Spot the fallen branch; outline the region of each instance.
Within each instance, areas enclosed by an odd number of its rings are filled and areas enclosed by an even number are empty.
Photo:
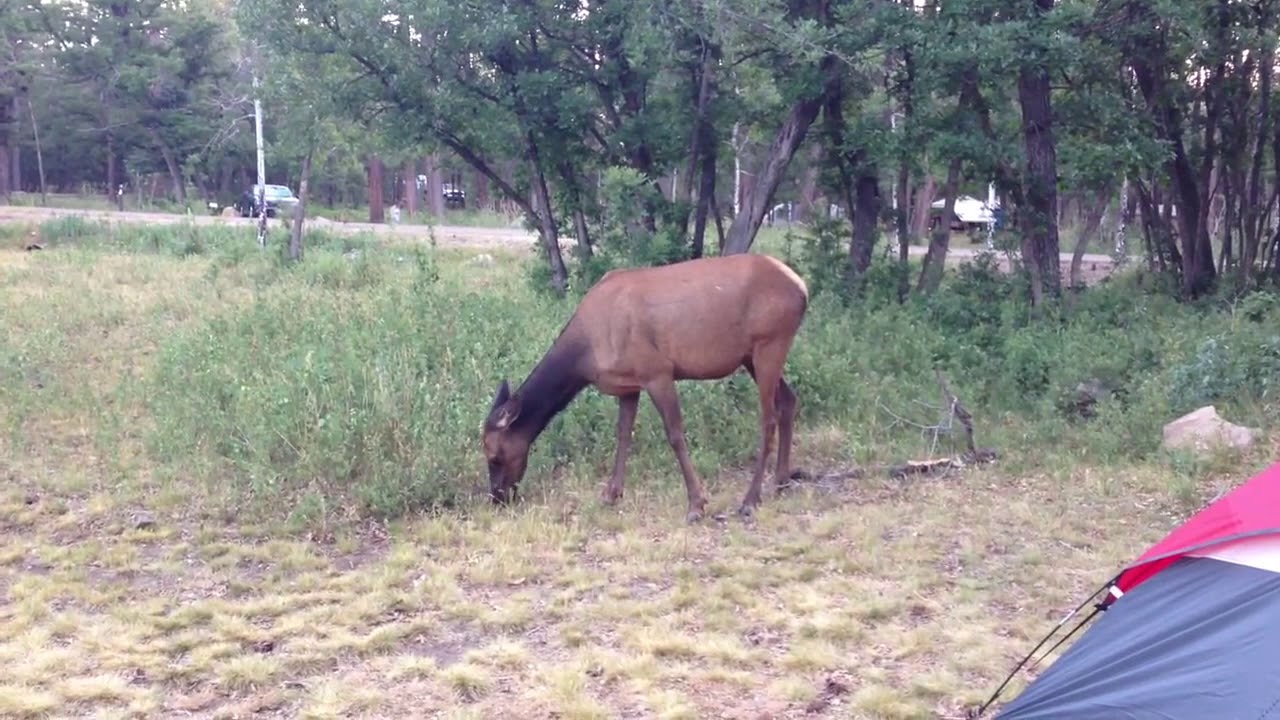
[[[847,468],[815,473],[802,469],[796,469],[792,471],[788,480],[779,487],[779,491],[790,489],[802,483],[833,486],[849,480],[859,480],[870,476],[883,474],[895,479],[902,479],[912,475],[934,476],[950,470],[958,470],[994,462],[999,458],[999,452],[993,448],[982,448],[970,453],[930,460],[910,461],[896,465],[885,465]]]
[[[958,470],[973,466],[994,462],[998,456],[996,449],[984,448],[958,456],[922,461],[911,461],[889,468],[889,475],[894,478],[902,479],[910,475],[935,475],[948,470]]]
[[[836,484],[848,480],[863,479],[868,473],[867,469],[858,467],[847,469],[829,471],[815,474],[803,469],[794,469],[785,483],[780,484],[779,491],[792,488],[803,482],[814,484]]]
[[[998,458],[999,452],[992,448],[981,448],[976,447],[973,416],[951,389],[945,374],[935,367],[935,375],[941,391],[943,403],[940,408],[917,400],[916,402],[940,413],[940,420],[934,425],[922,424],[896,414],[877,399],[876,406],[892,418],[892,425],[903,425],[918,429],[923,436],[930,436],[928,459],[907,461],[901,464],[868,468],[857,467],[814,474],[802,469],[795,469],[785,482],[780,483],[779,490],[789,489],[803,482],[816,485],[837,485],[848,480],[861,479],[870,475],[884,473],[896,480],[916,475],[933,476],[946,472],[994,462]],[[954,456],[933,458],[940,436],[953,433],[957,421],[964,430],[966,451]]]

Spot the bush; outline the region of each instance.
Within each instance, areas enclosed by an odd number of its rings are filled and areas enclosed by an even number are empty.
[[[494,391],[504,377],[519,384],[555,338],[575,306],[529,290],[503,267],[447,266],[432,251],[387,251],[368,238],[309,236],[306,258],[293,267],[257,251],[250,234],[186,228],[153,235],[73,239],[88,246],[210,256],[210,268],[245,264],[238,278],[254,287],[253,302],[215,307],[166,338],[146,389],[156,428],[150,439],[153,452],[176,468],[205,467],[214,478],[272,507],[350,507],[383,516],[457,503],[485,481],[478,434]],[[1160,426],[1181,409],[1212,399],[1254,413],[1256,403],[1274,403],[1274,378],[1280,367],[1280,326],[1267,298],[1242,299],[1231,316],[1225,305],[1188,306],[1120,279],[1078,296],[1072,310],[1029,312],[1021,283],[980,262],[967,266],[932,296],[896,302],[896,262],[877,258],[861,296],[851,303],[830,285],[816,291],[786,372],[800,399],[800,427],[840,429],[848,458],[863,462],[903,459],[925,451],[919,434],[897,416],[923,424],[938,422],[939,396],[932,369],[941,368],[977,419],[979,441],[1014,453],[1035,446],[1035,463],[1051,452],[1090,453],[1098,462],[1139,460],[1158,452]],[[744,372],[720,383],[682,383],[680,393],[694,462],[713,487],[724,469],[748,467],[758,441],[756,388]],[[543,433],[531,457],[525,492],[555,477],[601,480],[613,465],[616,401],[589,389]],[[633,477],[662,477],[673,489],[683,484],[655,410],[642,401],[631,465]],[[1076,388],[1086,382],[1107,388],[1088,419],[1069,418]]]

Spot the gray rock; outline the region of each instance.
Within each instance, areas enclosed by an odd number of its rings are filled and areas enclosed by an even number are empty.
[[[1163,446],[1167,449],[1188,449],[1200,453],[1223,447],[1246,449],[1254,444],[1259,431],[1229,422],[1219,416],[1215,407],[1211,405],[1202,407],[1165,425],[1163,429]]]

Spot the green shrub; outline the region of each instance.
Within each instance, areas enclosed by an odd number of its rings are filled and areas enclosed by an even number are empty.
[[[374,238],[309,233],[304,261],[290,266],[277,251],[286,236],[274,231],[266,254],[243,228],[179,226],[138,233],[118,228],[91,233],[72,222],[45,229],[86,250],[76,261],[93,262],[101,251],[157,253],[209,264],[205,278],[222,288],[234,281],[252,289],[252,301],[202,306],[164,337],[153,372],[129,391],[146,398],[154,423],[149,447],[169,467],[231,487],[266,508],[308,516],[342,507],[384,516],[461,502],[485,481],[478,434],[493,393],[503,377],[518,385],[550,345],[588,285],[580,274],[567,302],[531,290],[518,278],[545,271],[538,257],[521,268],[456,264],[428,249],[381,248]],[[943,370],[976,419],[979,440],[1033,465],[1063,453],[1101,463],[1151,458],[1159,451],[1160,426],[1202,401],[1220,402],[1242,422],[1272,419],[1280,360],[1280,322],[1274,298],[1258,292],[1234,303],[1183,304],[1121,278],[1081,294],[1069,307],[1030,311],[1024,285],[983,261],[964,266],[933,295],[897,302],[897,263],[878,252],[859,297],[843,297],[834,281],[811,283],[812,303],[786,368],[800,400],[800,431],[829,426],[842,432],[844,458],[796,458],[796,463],[898,461],[928,451],[931,434],[917,426],[938,424],[941,407],[933,368]],[[681,383],[681,402],[695,465],[711,484],[733,477],[732,494],[740,492],[740,476],[723,471],[747,468],[758,443],[758,395],[750,379],[742,372],[722,382]],[[527,491],[564,479],[600,481],[613,465],[616,401],[589,389],[540,436],[524,483]],[[20,370],[46,362],[70,328],[51,323],[48,338],[0,339],[0,389],[18,417],[36,407]],[[683,484],[657,414],[646,398],[638,422],[630,476],[678,488]],[[1107,389],[1086,418],[1072,415],[1078,385],[1096,383]],[[792,262],[819,272],[821,255],[807,255],[800,238]],[[120,312],[104,312],[94,322],[119,322]]]

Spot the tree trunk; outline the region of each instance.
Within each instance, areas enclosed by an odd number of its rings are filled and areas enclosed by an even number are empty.
[[[688,230],[689,213],[692,207],[695,183],[700,187],[704,181],[700,170],[703,166],[702,155],[712,149],[709,142],[711,135],[710,107],[715,90],[714,77],[714,61],[717,54],[711,45],[703,38],[698,38],[702,43],[702,56],[700,64],[693,74],[695,114],[689,149],[688,166],[676,189],[676,201],[682,204],[680,228],[680,235],[684,236]],[[696,257],[702,255],[700,246],[690,251]],[[694,240],[694,245],[700,245],[700,240]]]
[[[385,222],[383,175],[383,161],[378,155],[372,154],[368,161],[368,170],[367,174],[368,188],[369,222],[375,224],[381,224]]]
[[[233,165],[229,162],[224,161],[219,168],[219,182],[217,192],[220,197],[224,199],[235,195],[232,184],[233,174]],[[107,183],[110,187],[114,181],[114,168],[111,174],[112,182]],[[108,165],[114,165],[113,161]]]
[[[794,219],[801,223],[809,223],[819,213],[818,202],[821,193],[819,187],[820,172],[823,157],[821,144],[815,143],[811,144],[805,167],[799,178],[798,199],[797,208]]]
[[[301,260],[303,252],[303,229],[309,195],[309,181],[312,165],[314,148],[309,148],[303,159],[300,176],[298,202],[295,208],[291,235],[288,252],[289,261],[294,262]]]
[[[916,292],[931,293],[940,286],[945,266],[946,256],[949,249],[950,231],[950,219],[954,212],[956,198],[960,181],[961,167],[961,158],[957,156],[952,158],[949,164],[947,177],[943,191],[945,200],[942,216],[932,233],[929,246],[917,284]]]
[[[703,257],[705,250],[705,236],[709,212],[714,204],[715,195],[718,152],[718,144],[712,135],[703,147],[701,167],[701,176],[695,213],[694,232],[692,240],[691,258]],[[713,132],[711,124],[707,123],[709,131]]]
[[[850,245],[849,270],[855,282],[862,278],[870,267],[876,238],[881,199],[877,172],[875,167],[870,165],[864,160],[861,164],[854,185],[854,194],[855,204],[853,216],[852,240]]]
[[[1025,206],[1021,215],[1024,222],[1023,259],[1031,273],[1032,305],[1039,306],[1047,295],[1056,299],[1061,293],[1060,253],[1059,249],[1056,151],[1048,71],[1042,58],[1036,58],[1035,65],[1024,65],[1019,72],[1018,90],[1022,116],[1026,161],[1024,175]],[[1053,9],[1054,0],[1035,0],[1035,15],[1042,16]]]
[[[593,255],[592,239],[590,235],[589,228],[584,211],[582,210],[581,206],[575,206],[572,211],[576,240],[576,253],[581,260],[590,259]]]
[[[1171,150],[1165,165],[1177,200],[1179,229],[1183,246],[1181,254],[1182,288],[1185,296],[1196,297],[1211,287],[1215,278],[1214,257],[1203,218],[1204,210],[1201,201],[1201,187],[1186,146],[1182,111],[1172,100],[1170,73],[1165,71],[1170,58],[1162,40],[1157,37],[1131,49],[1129,63],[1145,102],[1155,118],[1161,139],[1169,144]],[[1217,102],[1213,97],[1213,82],[1206,85],[1211,96],[1206,102],[1208,116],[1204,125],[1208,145],[1204,154],[1205,161],[1213,160],[1212,140],[1217,118]]]
[[[9,192],[18,192],[23,189],[22,176],[22,155],[21,146],[10,138],[8,176]],[[10,121],[16,124],[20,115],[19,110],[19,96],[15,94],[12,100],[10,112]]]
[[[0,200],[8,201],[16,183],[16,178],[11,177],[12,164],[11,157],[11,148],[14,143],[14,133],[12,129],[16,122],[16,99],[0,98]]]
[[[904,159],[899,166],[897,182],[898,206],[895,213],[895,220],[898,236],[898,260],[899,266],[898,299],[900,303],[904,303],[910,291],[909,270],[909,249],[912,238],[909,232],[908,223],[908,194],[910,186],[910,171],[908,163]]]
[[[910,226],[910,235],[917,238],[922,237],[928,232],[929,228],[932,207],[937,195],[936,181],[932,174],[927,174],[922,187],[915,193],[909,222]]]
[[[536,216],[532,218],[538,225],[540,239],[551,269],[551,287],[558,297],[564,297],[567,287],[567,272],[559,244],[558,232],[554,216],[550,193],[542,166],[539,149],[531,133],[526,135],[527,156],[531,171],[533,198],[533,204],[536,209]]]
[[[560,175],[567,189],[571,206],[569,210],[573,220],[576,243],[575,254],[581,259],[590,259],[593,255],[592,242],[584,209],[585,200],[581,176],[568,160],[562,158],[558,164]]]
[[[187,200],[185,186],[180,168],[172,151],[155,130],[149,127],[145,130],[160,153],[168,171],[176,199],[180,204],[185,205]]]
[[[740,213],[743,196],[742,183],[742,145],[740,129],[740,123],[735,122],[732,127],[731,143],[734,150],[734,182],[733,186],[734,194],[732,207],[735,218]]]
[[[443,187],[443,171],[440,165],[440,159],[438,154],[431,154],[424,157],[424,169],[427,180],[425,191],[427,195],[426,204],[430,211],[436,218],[441,219],[445,217],[446,211]]]
[[[418,212],[418,200],[420,196],[417,181],[417,162],[411,158],[404,162],[401,173],[404,191],[405,209],[406,216],[411,217]]]
[[[717,252],[722,255],[724,254],[724,249],[726,237],[726,232],[723,225],[722,214],[719,208],[718,201],[713,193],[710,197],[711,212],[717,231]]]
[[[1250,170],[1247,207],[1242,214],[1241,247],[1238,276],[1241,287],[1247,282],[1253,270],[1253,265],[1257,258],[1261,240],[1265,232],[1273,196],[1269,196],[1265,206],[1261,203],[1264,183],[1262,179],[1262,169],[1265,163],[1266,135],[1271,123],[1271,104],[1272,80],[1275,69],[1275,51],[1269,48],[1263,54],[1259,67],[1259,73],[1261,77],[1260,96],[1261,105]],[[1280,132],[1279,126],[1275,132]]]
[[[763,169],[758,175],[749,195],[744,199],[743,208],[735,217],[729,229],[725,245],[725,254],[745,253],[749,250],[770,207],[776,190],[783,180],[791,160],[804,139],[822,106],[822,95],[803,99],[796,103],[777,133],[768,153]],[[824,73],[829,72],[836,59],[828,57],[822,61]]]
[[[28,94],[26,101],[31,123],[36,154],[39,185],[42,205],[47,205],[47,189],[42,147],[37,120]],[[161,148],[166,153],[165,158],[166,162],[170,167],[170,171],[174,173],[175,167],[172,157],[167,148]],[[185,205],[185,188],[180,187],[180,197]]]
[[[827,135],[829,162],[836,168],[840,187],[851,228],[851,235],[846,272],[846,282],[851,290],[856,290],[859,280],[871,265],[879,208],[879,192],[876,168],[869,164],[868,154],[863,146],[853,150],[846,149],[846,125],[843,113],[844,88],[840,76],[829,77],[824,89],[823,120]]]
[[[496,206],[490,207],[491,200],[489,190],[489,183],[488,178],[478,171],[474,173],[473,183],[475,192],[475,197],[472,206],[478,210],[498,210]]]
[[[1098,233],[1103,218],[1110,203],[1111,195],[1110,190],[1105,188],[1099,191],[1093,203],[1088,206],[1083,226],[1077,236],[1070,267],[1070,286],[1074,289],[1079,289],[1084,287],[1082,279],[1082,264],[1090,239]]]

